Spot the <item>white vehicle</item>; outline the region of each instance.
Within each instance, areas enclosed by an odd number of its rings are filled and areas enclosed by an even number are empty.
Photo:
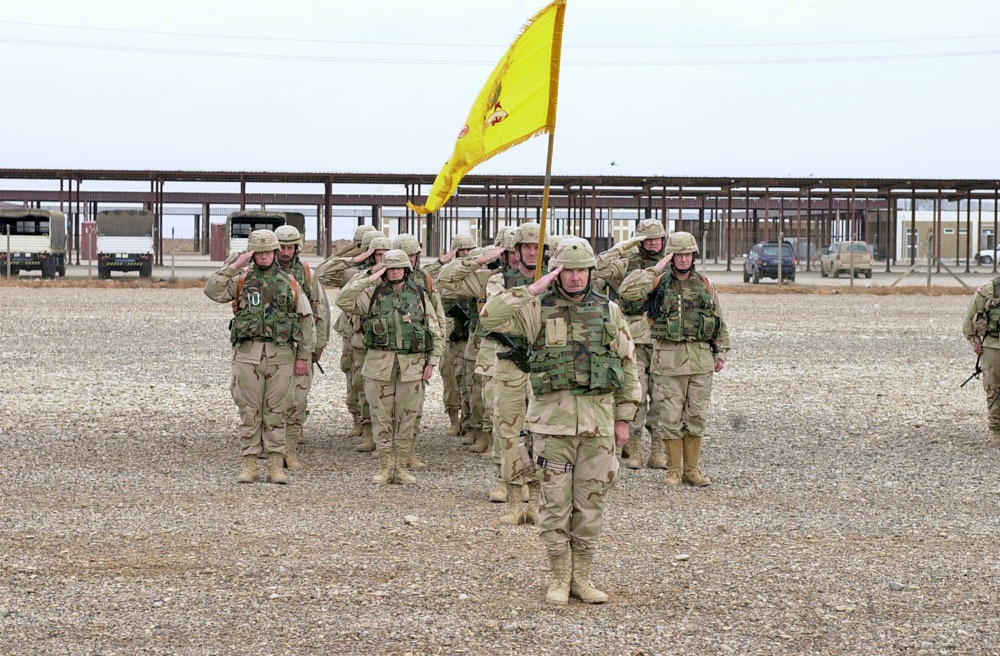
[[[1000,244],[992,249],[987,249],[981,250],[977,253],[974,256],[975,261],[980,264],[992,264],[997,260],[998,252],[1000,252]]]
[[[153,232],[154,216],[152,212],[141,210],[112,210],[96,212],[98,278],[109,279],[112,271],[138,271],[141,278],[151,278],[154,253],[154,245]]]
[[[0,276],[8,275],[17,276],[21,270],[39,270],[43,278],[52,278],[56,275],[64,276],[66,271],[66,234],[65,215],[60,211],[28,208],[0,209]]]
[[[227,218],[228,255],[246,251],[249,236],[252,231],[264,229],[271,230],[286,224],[294,226],[303,234],[305,233],[304,214],[293,212],[254,210],[242,210],[230,213]]]

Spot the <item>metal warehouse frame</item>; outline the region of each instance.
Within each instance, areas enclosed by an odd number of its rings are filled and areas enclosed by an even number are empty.
[[[587,236],[599,250],[610,245],[615,224],[656,217],[673,229],[694,232],[704,245],[704,258],[725,261],[727,271],[755,241],[781,237],[819,246],[836,239],[864,239],[884,256],[887,273],[896,262],[898,227],[908,218],[914,227],[918,202],[932,205],[934,260],[946,257],[965,262],[966,273],[979,238],[972,242],[973,214],[980,231],[989,224],[997,237],[1000,180],[964,179],[896,179],[559,175],[551,177],[549,232]],[[14,181],[18,188],[0,189],[0,200],[34,207],[55,202],[67,215],[68,248],[79,264],[80,219],[102,203],[140,203],[156,215],[156,261],[162,265],[163,216],[165,207],[173,204],[200,205],[203,213],[193,218],[200,252],[209,253],[211,205],[315,207],[316,229],[319,255],[328,255],[333,220],[379,224],[387,212],[398,215],[398,230],[417,234],[429,255],[438,255],[464,220],[474,220],[482,240],[492,238],[500,225],[540,219],[544,177],[540,175],[466,175],[456,194],[438,214],[421,217],[406,209],[406,200],[422,201],[435,174],[331,173],[55,169],[0,169],[0,180]],[[964,244],[959,229],[952,241],[942,239],[943,210],[954,203],[958,223],[965,209]],[[298,193],[248,192],[248,185],[311,185],[317,190]],[[206,183],[223,188],[238,183],[238,191],[167,191],[168,186],[181,188],[190,183]],[[114,183],[149,182],[149,191],[113,190]],[[357,193],[356,187],[399,187],[400,193]],[[335,216],[335,208],[364,208],[364,216]],[[40,181],[58,182],[58,190],[31,188]],[[83,190],[99,180],[111,190]]]

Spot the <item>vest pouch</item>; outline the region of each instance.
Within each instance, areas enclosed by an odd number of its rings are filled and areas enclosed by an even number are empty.
[[[530,359],[530,380],[534,394],[538,395],[566,389],[572,389],[577,386],[575,380],[571,379],[572,369],[562,362],[564,357],[560,351],[547,350],[539,352]]]
[[[390,346],[389,341],[389,329],[385,320],[381,318],[368,320],[364,326],[365,344],[368,348],[386,349]]]
[[[595,354],[591,356],[589,390],[593,393],[606,393],[622,389],[624,380],[624,372],[620,364],[620,359],[616,356]]]
[[[721,319],[714,314],[702,313],[698,325],[698,330],[697,339],[700,341],[712,341],[717,337],[721,327]]]
[[[988,309],[986,313],[987,321],[987,327],[986,329],[987,335],[994,337],[1000,337],[1000,306],[993,306]]]
[[[556,347],[565,346],[567,342],[567,329],[566,322],[561,318],[557,317],[552,319],[546,319],[545,330],[545,341],[544,343],[546,347]]]
[[[424,353],[432,351],[433,347],[433,333],[420,325],[412,325],[412,341],[410,347],[404,351],[410,353]]]

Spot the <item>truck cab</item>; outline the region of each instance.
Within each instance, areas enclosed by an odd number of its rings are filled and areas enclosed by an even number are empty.
[[[0,209],[0,276],[18,275],[20,271],[39,270],[43,278],[52,278],[57,275],[66,276],[66,226],[65,215],[61,212],[53,210],[26,208]]]

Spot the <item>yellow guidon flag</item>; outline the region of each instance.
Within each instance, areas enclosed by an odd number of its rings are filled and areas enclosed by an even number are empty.
[[[465,124],[458,135],[453,154],[437,176],[424,206],[417,206],[408,201],[408,208],[419,214],[427,214],[439,210],[455,192],[462,177],[478,164],[511,147],[538,135],[554,130],[555,126],[561,45],[566,0],[556,0],[537,13],[527,24],[495,68],[475,101]]]

